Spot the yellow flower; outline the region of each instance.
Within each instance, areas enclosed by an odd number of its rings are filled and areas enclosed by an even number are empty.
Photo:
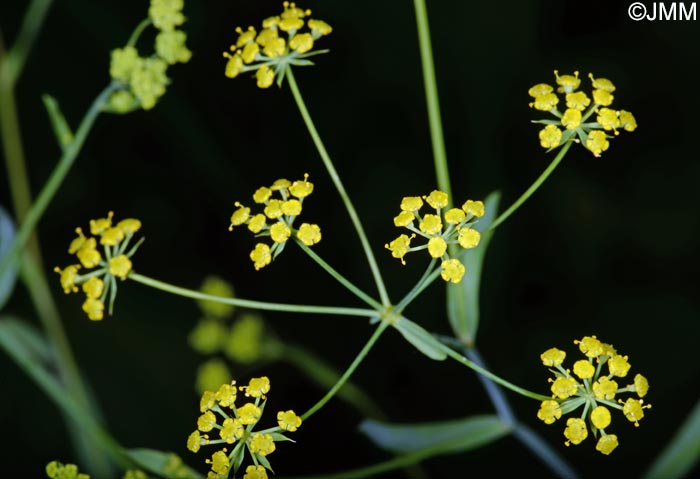
[[[551,85],[542,83],[535,85],[528,90],[528,93],[531,97],[536,98],[546,94],[553,93],[554,89]]]
[[[101,259],[100,252],[96,248],[96,238],[88,238],[83,244],[76,254],[82,265],[86,268],[92,268],[98,265]]]
[[[624,110],[619,110],[619,120],[620,126],[625,130],[630,132],[634,131],[637,127],[636,120],[632,113],[628,112]]]
[[[270,226],[270,235],[273,241],[277,243],[283,243],[287,241],[291,234],[291,230],[287,224],[281,221],[280,221]]]
[[[580,79],[578,78],[579,72],[575,70],[574,75],[559,75],[557,70],[553,70],[556,78],[556,82],[559,86],[557,90],[560,93],[566,93],[566,94],[574,92],[578,88],[580,84]]]
[[[547,125],[539,132],[540,143],[543,148],[554,148],[560,145],[561,140],[562,136],[562,132],[557,126],[553,125]]]
[[[425,214],[422,220],[419,224],[419,229],[423,232],[429,235],[434,235],[440,233],[442,229],[442,222],[440,216],[431,214]]]
[[[614,97],[609,91],[603,90],[593,90],[593,99],[596,104],[602,106],[608,106],[613,102]]]
[[[245,430],[243,424],[236,418],[227,418],[223,421],[221,430],[219,432],[221,438],[228,444],[232,444],[236,441],[241,438]]]
[[[429,205],[434,209],[438,209],[446,207],[448,203],[448,195],[444,192],[437,190],[435,190],[430,193],[430,195],[424,198]]]
[[[468,200],[462,205],[462,209],[468,214],[478,218],[482,217],[485,213],[485,207],[483,201],[478,201]]]
[[[602,108],[598,110],[597,121],[601,126],[605,130],[615,130],[620,127],[619,114],[617,111],[607,108]],[[615,131],[616,135],[618,133]]]
[[[142,224],[140,220],[132,218],[129,218],[122,220],[117,224],[117,228],[121,229],[125,235],[132,234],[136,232],[141,228]]]
[[[280,428],[286,431],[293,432],[297,430],[300,426],[302,422],[301,418],[295,414],[293,410],[289,410],[287,411],[279,411],[277,415],[277,420]]]
[[[264,398],[270,389],[270,380],[266,377],[262,377],[258,378],[252,378],[249,383],[247,387],[242,387],[241,389],[246,391],[246,396],[258,398],[259,397]]]
[[[602,152],[607,150],[609,146],[609,143],[605,134],[605,133],[599,130],[592,130],[589,134],[585,144],[586,148],[593,152],[594,156],[599,157]]]
[[[530,103],[529,106],[537,110],[542,111],[549,111],[554,110],[559,102],[559,98],[553,93],[547,93],[540,96],[536,97],[534,102]]]
[[[282,207],[282,211],[285,216],[297,216],[301,213],[302,209],[302,205],[300,201],[295,199],[291,199],[283,202]]]
[[[192,433],[191,433],[187,440],[187,449],[195,453],[199,451],[201,444],[202,439],[200,434],[198,430],[196,430]]]
[[[90,277],[82,286],[83,292],[85,292],[88,298],[98,298],[102,295],[104,288],[104,284],[103,280],[97,277]]]
[[[452,208],[444,213],[446,223],[451,224],[458,224],[465,220],[466,218],[465,212],[459,208]],[[396,224],[396,220],[395,222],[396,226],[407,226],[407,224],[401,224],[403,225]]]
[[[94,321],[98,321],[103,319],[104,311],[104,304],[98,299],[88,297],[84,303],[82,307],[83,311],[87,314],[89,319]]]
[[[187,63],[190,59],[192,55],[191,51],[185,45],[187,35],[183,31],[177,30],[161,31],[157,36],[155,47],[156,53],[170,65],[177,63]]]
[[[408,252],[410,248],[410,241],[416,235],[413,235],[410,237],[402,233],[400,236],[388,244],[385,244],[385,248],[390,250],[394,258],[401,259],[403,265],[405,265],[403,258]]]
[[[60,280],[61,286],[64,290],[65,294],[68,294],[72,292],[78,292],[78,289],[75,283],[78,272],[81,266],[77,264],[73,265],[70,265],[63,269],[58,268],[60,267],[55,267],[54,271],[60,274]]]
[[[218,451],[213,454],[211,460],[207,460],[207,463],[211,464],[212,471],[220,475],[224,475],[227,474],[230,467],[230,464],[225,450],[221,451]]]
[[[638,425],[649,405],[644,405],[642,399],[629,398],[625,401],[616,399],[621,406],[614,402],[617,395],[636,392],[639,397],[646,394],[648,390],[648,383],[645,377],[640,375],[635,376],[635,384],[619,390],[616,382],[610,378],[616,376],[621,377],[626,375],[630,367],[626,356],[619,355],[613,346],[602,342],[595,336],[586,336],[579,340],[573,341],[587,358],[575,361],[572,375],[570,370],[561,367],[566,354],[555,347],[544,352],[540,357],[545,366],[550,367],[555,379],[550,379],[553,397],[558,399],[542,402],[537,417],[547,424],[552,424],[564,414],[572,413],[579,408],[584,408],[581,417],[572,417],[567,420],[564,434],[567,439],[566,445],[582,443],[588,435],[586,424],[589,424],[595,437],[599,437],[595,449],[604,454],[609,454],[619,445],[617,436],[606,431],[612,422],[612,411],[620,410],[628,420]],[[604,373],[602,368],[607,364],[610,374]]]
[[[273,84],[275,76],[273,71],[270,67],[266,65],[262,65],[256,72],[257,86],[262,89],[269,88]]]
[[[297,233],[298,239],[307,246],[311,246],[317,243],[321,240],[321,234],[320,227],[315,224],[305,223],[301,224]]]
[[[586,109],[590,105],[591,101],[585,93],[581,91],[577,92],[571,93],[566,94],[566,103],[568,108],[577,110],[582,111]]]
[[[237,395],[237,391],[235,385],[224,383],[223,382],[215,394],[215,399],[219,404],[219,405],[224,407],[228,407],[232,406],[235,402]]]
[[[479,244],[481,236],[477,230],[470,228],[460,228],[458,234],[458,242],[463,248],[468,249],[475,248]]]
[[[313,37],[316,39],[329,34],[332,33],[332,27],[324,21],[320,20],[309,19],[307,23],[308,28],[311,29]]]
[[[430,256],[434,258],[438,258],[442,257],[445,253],[447,249],[447,244],[442,237],[432,237],[428,242],[428,249]]]
[[[258,243],[253,250],[250,255],[251,260],[254,262],[254,266],[257,271],[270,263],[272,259],[269,246],[263,243]]]
[[[444,261],[441,264],[441,276],[445,281],[449,281],[453,283],[459,283],[464,275],[466,270],[463,264],[457,259],[452,258]]]
[[[268,479],[268,476],[266,470],[263,466],[259,465],[251,465],[246,468],[245,476],[244,474],[243,479]]]
[[[564,434],[568,441],[565,443],[567,446],[571,444],[577,445],[587,438],[588,434],[585,422],[579,418],[568,418]]]
[[[211,431],[216,425],[216,418],[214,414],[211,410],[208,410],[198,418],[197,425],[199,431],[206,432]]]
[[[314,186],[311,182],[308,182],[308,174],[305,174],[303,180],[297,180],[292,183],[289,187],[289,191],[294,197],[299,198],[304,198],[308,196],[313,192]]]
[[[579,127],[581,123],[582,115],[580,110],[574,109],[567,109],[561,119],[561,124],[568,130],[574,130]]]
[[[121,279],[126,279],[127,275],[131,272],[132,268],[132,263],[127,255],[123,254],[112,258],[109,262],[109,272],[114,276]]]
[[[103,232],[100,240],[100,244],[110,246],[115,246],[119,244],[126,237],[122,229],[117,227],[111,227]]]
[[[165,31],[169,31],[182,24],[185,20],[182,10],[184,6],[184,0],[151,0],[149,11],[149,15],[154,25],[159,29]]]
[[[266,456],[270,454],[275,451],[276,447],[271,434],[266,434],[254,433],[251,437],[249,444],[251,453],[258,454],[262,456]]]
[[[238,412],[239,418],[242,424],[247,425],[253,424],[257,423],[260,418],[262,413],[259,407],[252,403],[245,403],[242,407],[238,408]]]
[[[400,207],[401,211],[416,212],[422,207],[423,203],[422,199],[419,197],[404,197],[401,202]]]
[[[609,80],[604,78],[600,78],[596,79],[594,78],[592,73],[589,73],[589,78],[591,79],[593,88],[596,89],[606,91],[610,93],[614,92],[616,88],[613,83]]]

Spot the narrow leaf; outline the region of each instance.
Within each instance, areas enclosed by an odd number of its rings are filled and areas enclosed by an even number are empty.
[[[473,228],[481,232],[481,239],[478,247],[463,251],[459,258],[466,267],[466,273],[461,282],[457,284],[447,283],[447,307],[448,317],[456,337],[466,344],[473,344],[476,338],[479,321],[479,294],[483,262],[493,231],[488,228],[497,215],[500,198],[500,192],[494,191],[485,199],[485,214]]]
[[[446,359],[446,355],[443,351],[444,347],[440,342],[427,331],[416,323],[400,316],[396,321],[393,326],[401,333],[404,338],[421,352],[433,360],[442,360]]]
[[[43,102],[48,114],[55,135],[61,149],[64,150],[73,142],[73,134],[64,116],[56,99],[50,95],[44,94],[42,97]]]
[[[444,453],[456,453],[478,448],[494,441],[510,433],[510,429],[496,415],[480,415],[467,418],[436,422],[407,424],[385,423],[367,419],[361,423],[359,429],[381,448],[396,453],[409,453],[431,449],[437,449]]]
[[[7,254],[13,242],[15,235],[15,228],[12,219],[5,209],[0,206],[0,260]],[[7,269],[0,279],[0,310],[2,309],[11,295],[17,280],[18,267],[15,265]]]
[[[683,477],[697,464],[700,459],[700,400],[694,407],[677,432],[670,442],[657,458],[644,476],[645,479],[668,478],[672,477],[677,478]]]
[[[202,479],[202,475],[185,465],[180,457],[173,453],[144,448],[124,449],[125,454],[142,468],[150,472],[166,479]]]

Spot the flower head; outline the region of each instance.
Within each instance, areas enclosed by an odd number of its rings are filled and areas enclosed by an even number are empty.
[[[151,0],[149,15],[152,25],[160,31],[155,38],[155,56],[141,56],[132,41],[126,47],[114,49],[111,54],[110,74],[113,79],[119,82],[119,88],[111,95],[106,110],[115,113],[127,113],[140,107],[146,110],[153,108],[159,99],[165,92],[170,81],[165,72],[169,65],[188,62],[192,54],[185,44],[187,36],[185,32],[175,29],[186,21],[182,12],[184,0]]]
[[[292,2],[284,1],[283,12],[278,16],[270,17],[264,20],[259,31],[251,26],[245,30],[240,27],[236,27],[237,39],[223,55],[227,60],[225,68],[225,77],[234,78],[242,73],[254,71],[258,88],[268,89],[277,79],[278,86],[282,83],[287,65],[304,66],[313,64],[308,58],[318,54],[327,52],[327,50],[314,50],[316,41],[332,32],[332,28],[324,21],[309,18],[311,11],[301,9]]]
[[[547,424],[552,424],[563,416],[581,408],[583,413],[578,417],[568,417],[564,433],[567,445],[576,445],[584,441],[590,433],[597,438],[596,449],[607,456],[618,446],[618,437],[613,434],[608,434],[607,430],[612,422],[612,412],[618,410],[637,427],[644,416],[644,410],[651,406],[644,404],[642,397],[648,393],[648,382],[644,376],[637,374],[633,383],[621,389],[614,378],[626,377],[630,368],[628,357],[618,354],[614,347],[601,341],[595,336],[586,336],[579,340],[574,341],[585,358],[574,362],[572,371],[562,366],[566,353],[556,348],[548,349],[541,356],[542,363],[554,374],[554,379],[550,379],[553,399],[543,401],[536,416]],[[629,397],[624,401],[618,397],[622,393],[636,393],[639,398]]]
[[[52,461],[46,465],[45,471],[49,479],[90,479],[89,474],[80,473],[76,464],[63,464],[57,461]]]
[[[206,461],[211,467],[210,477],[224,477],[233,466],[236,470],[245,459],[246,452],[250,454],[255,464],[247,467],[245,478],[267,478],[266,468],[271,469],[267,457],[276,450],[276,442],[289,439],[283,434],[296,431],[301,426],[301,418],[291,410],[278,412],[277,417],[278,427],[267,428],[260,432],[254,431],[264,412],[266,401],[265,395],[270,391],[270,382],[267,377],[251,378],[247,386],[238,388],[255,401],[237,405],[236,401],[240,399],[237,393],[235,382],[222,384],[216,393],[210,390],[203,392],[199,407],[202,413],[197,421],[197,429],[188,436],[186,448],[195,453],[203,447],[213,442],[224,443],[229,446],[215,452]],[[218,435],[215,440],[209,439],[209,433]]]
[[[291,182],[285,179],[278,179],[272,185],[258,188],[253,195],[253,202],[262,206],[262,213],[254,214],[250,208],[238,202],[235,203],[236,208],[231,216],[229,230],[246,224],[249,231],[260,237],[269,236],[272,241],[272,246],[265,243],[257,243],[250,254],[250,258],[253,262],[256,270],[263,268],[272,262],[283,250],[288,240],[293,237],[306,246],[311,246],[321,241],[321,230],[317,224],[303,223],[297,231],[293,230],[293,224],[297,216],[301,214],[304,200],[313,192],[314,186],[308,179],[308,174],[304,174],[304,179]]]
[[[530,88],[528,94],[534,99],[529,105],[536,110],[548,112],[556,118],[533,121],[545,125],[539,133],[540,145],[549,150],[570,142],[579,142],[597,157],[609,148],[609,136],[606,131],[618,136],[620,129],[632,132],[638,127],[634,116],[628,111],[608,108],[613,103],[615,87],[610,80],[603,78],[595,78],[589,73],[592,89],[591,94],[578,90],[581,82],[576,71],[573,75],[566,74],[561,75],[555,70],[555,79],[558,86],[555,93],[553,86],[543,83],[538,84]],[[557,107],[560,103],[560,98],[557,93],[561,94],[567,109],[560,111]],[[595,121],[589,120],[594,115]]]
[[[75,293],[81,289],[86,294],[82,308],[90,320],[97,321],[103,320],[106,302],[109,297],[108,314],[112,313],[114,300],[116,296],[117,283],[116,279],[125,280],[132,271],[133,267],[131,259],[143,240],[139,241],[129,249],[130,243],[135,233],[140,230],[141,222],[136,219],[125,219],[113,225],[113,213],[109,212],[106,217],[94,219],[89,222],[91,236],[86,236],[81,228],[76,228],[77,236],[69,245],[68,252],[76,257],[80,264],[72,264],[62,269],[57,267],[53,270],[59,273],[61,286],[66,294]],[[99,243],[105,256],[97,249]]]
[[[412,235],[402,234],[385,246],[393,256],[405,264],[404,256],[411,252],[426,249],[431,258],[440,260],[440,275],[446,282],[460,283],[466,271],[465,266],[458,258],[450,257],[449,244],[458,245],[463,249],[471,249],[477,247],[482,235],[472,227],[486,212],[482,201],[467,200],[460,208],[449,208],[450,201],[447,194],[439,190],[435,190],[426,196],[405,196],[400,203],[400,212],[394,219],[394,225],[411,231]],[[416,237],[426,240],[425,244],[412,246],[411,242]],[[422,214],[421,210],[425,204],[434,211]]]

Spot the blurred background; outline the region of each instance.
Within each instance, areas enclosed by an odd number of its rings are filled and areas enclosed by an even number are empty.
[[[563,422],[547,427],[536,418],[538,403],[507,392],[518,418],[542,434],[585,477],[600,473],[639,476],[668,441],[700,395],[700,365],[694,353],[700,336],[699,263],[700,241],[697,134],[700,128],[698,80],[700,25],[697,21],[631,21],[626,12],[630,2],[529,0],[518,2],[427,2],[455,202],[482,198],[497,188],[508,207],[554,158],[540,147],[526,90],[535,83],[554,81],[552,70],[579,71],[587,89],[589,71],[616,84],[614,107],[633,111],[640,128],[616,137],[600,159],[576,144],[547,183],[494,236],[486,260],[481,299],[482,320],[477,345],[492,371],[514,383],[547,394],[547,372],[538,357],[553,345],[574,353],[573,339],[594,334],[629,356],[633,370],[649,377],[652,408],[637,429],[620,416],[612,420],[621,445],[609,458],[597,453],[590,439],[578,447],[564,448]],[[325,238],[314,250],[366,291],[376,295],[359,243],[286,87],[260,91],[246,74],[232,81],[224,77],[222,53],[236,39],[234,27],[253,25],[281,10],[281,1],[236,0],[185,3],[190,63],[170,68],[171,86],[154,110],[121,116],[101,116],[63,186],[38,227],[47,271],[71,261],[65,250],[77,227],[114,209],[117,218],[140,217],[146,239],[133,261],[136,272],[194,289],[211,273],[230,281],[240,297],[279,302],[363,306],[296,248],[290,247],[268,267],[256,273],[247,257],[255,242],[248,233],[226,231],[235,200],[247,201],[256,189],[280,177],[298,179],[307,171],[316,188],[304,206],[304,220],[321,224]],[[398,234],[392,222],[402,196],[428,194],[435,186],[412,2],[326,2],[311,0],[299,4],[333,26],[335,32],[318,43],[332,52],[315,58],[317,66],[294,70],[307,104],[361,217],[394,300],[401,297],[421,275],[427,262],[422,255],[410,255],[404,267],[382,247]],[[210,448],[191,455],[184,445],[198,415],[194,373],[205,357],[193,351],[185,339],[201,315],[196,303],[131,283],[120,285],[115,314],[98,324],[87,321],[79,297],[63,295],[55,273],[48,274],[76,355],[104,413],[107,426],[122,445],[172,450],[201,471]],[[108,79],[109,51],[125,44],[133,28],[146,16],[148,1],[56,0],[17,88],[19,114],[33,192],[38,193],[60,155],[40,99],[43,92],[56,97],[73,128]],[[367,390],[393,421],[426,421],[494,412],[473,372],[451,361],[431,362],[390,330],[352,378]],[[4,429],[3,463],[20,464],[27,477],[41,477],[46,462],[76,460],[58,410],[3,352],[0,356],[0,422]],[[295,434],[296,444],[279,445],[271,461],[280,476],[345,470],[388,459],[356,430],[362,416],[335,399]],[[263,316],[280,339],[307,346],[339,370],[345,370],[372,332],[364,319],[268,313]],[[547,477],[553,474],[509,436],[473,453],[432,458],[423,464],[430,478],[452,477],[461,471],[498,475],[516,468]],[[266,374],[272,381],[271,399],[281,408],[305,411],[326,392],[284,363],[243,366],[229,364],[236,379]],[[443,285],[438,281],[406,311],[408,316],[431,331],[448,334]],[[0,3],[0,25],[7,46],[14,39],[27,1]],[[36,322],[26,290],[19,285],[6,311]],[[5,171],[0,182],[0,204],[11,209]],[[146,35],[140,44],[149,53],[152,37]],[[401,470],[383,477],[404,477]]]

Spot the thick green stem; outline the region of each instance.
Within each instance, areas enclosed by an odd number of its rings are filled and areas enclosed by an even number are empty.
[[[199,300],[204,300],[253,309],[259,310],[333,315],[342,315],[368,317],[377,317],[379,313],[373,309],[366,309],[342,307],[302,305],[293,304],[275,303],[217,296],[202,293],[198,291],[176,286],[133,272],[129,274],[128,279],[172,294]]]
[[[438,188],[448,195],[448,209],[452,204],[452,199],[450,179],[443,133],[435,71],[432,50],[428,18],[425,0],[414,0],[414,6],[416,17],[420,53],[424,83],[424,87],[427,107],[435,170],[437,179]]]
[[[20,254],[33,230],[58,190],[78,155],[88,134],[95,122],[102,108],[117,85],[111,84],[102,91],[93,102],[80,124],[76,132],[74,141],[66,148],[53,172],[42,189],[21,225],[7,254],[0,262],[0,278],[7,269],[19,261]]]
[[[305,253],[309,256],[335,279],[339,282],[360,299],[378,311],[382,310],[382,305],[348,280],[344,277],[311,249],[300,241],[298,239],[296,242]]]
[[[324,406],[338,391],[345,383],[365,358],[376,342],[389,325],[389,321],[381,321],[366,344],[348,368],[336,383],[323,398],[301,416],[302,420],[306,420]]]
[[[379,293],[382,303],[385,307],[389,305],[390,301],[380,272],[370,245],[358,215],[348,195],[316,128],[306,106],[297,84],[291,67],[287,66],[285,72],[286,77],[296,103],[312,139],[327,170],[347,210],[361,243]]]
[[[556,168],[565,156],[571,146],[572,142],[567,142],[561,149],[555,158],[539,177],[535,181],[521,196],[518,200],[517,200],[505,211],[492,222],[488,229],[491,230],[496,228],[518,209],[541,185]]]

